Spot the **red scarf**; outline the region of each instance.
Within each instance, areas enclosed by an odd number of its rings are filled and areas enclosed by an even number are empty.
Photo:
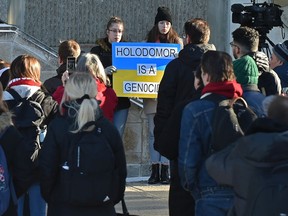
[[[226,98],[231,98],[238,97],[242,96],[243,92],[241,85],[239,84],[234,80],[234,81],[215,82],[211,82],[206,85],[203,89],[202,91],[202,95],[206,93],[213,93],[222,95],[228,97]]]
[[[25,85],[32,86],[36,86],[40,87],[41,85],[41,83],[40,82],[36,82],[36,81],[30,78],[16,78],[12,80],[8,83],[8,88],[13,87],[11,86]]]

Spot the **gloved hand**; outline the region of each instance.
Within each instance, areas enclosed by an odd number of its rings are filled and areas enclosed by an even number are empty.
[[[106,74],[107,75],[111,75],[117,71],[117,68],[115,66],[111,65],[112,66],[109,66],[104,69]]]

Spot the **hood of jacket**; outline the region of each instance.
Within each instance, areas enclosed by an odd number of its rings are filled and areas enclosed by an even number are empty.
[[[273,166],[278,163],[284,161],[288,161],[288,127],[284,125],[279,124],[267,118],[259,118],[252,124],[250,129],[247,132],[248,135],[239,140],[240,143],[237,146],[239,152],[248,163],[252,163],[256,166],[261,167],[268,167]]]
[[[212,44],[188,44],[184,46],[184,47],[179,53],[179,60],[183,62],[185,64],[189,66],[195,66],[196,63],[197,67],[200,63],[201,58],[204,53],[209,50],[216,50],[215,46]]]
[[[0,116],[0,133],[2,133],[7,127],[12,125],[12,114],[9,112],[3,112]]]

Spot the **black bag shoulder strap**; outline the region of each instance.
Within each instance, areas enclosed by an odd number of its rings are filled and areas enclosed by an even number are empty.
[[[40,93],[37,93],[40,91],[41,93],[41,90],[38,90],[29,97],[25,98],[22,98],[17,91],[11,88],[7,89],[6,91],[10,93],[16,101],[22,101],[28,99],[26,100],[31,100],[36,102],[38,102],[34,100],[36,99],[32,97],[35,96]]]
[[[10,93],[16,101],[22,101],[23,99],[16,90],[15,90],[11,88],[7,89],[6,91]]]

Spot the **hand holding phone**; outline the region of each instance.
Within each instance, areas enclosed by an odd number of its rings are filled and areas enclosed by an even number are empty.
[[[69,73],[71,73],[76,70],[76,58],[72,56],[71,56],[67,57],[67,59],[66,68]]]
[[[66,83],[69,78],[69,73],[67,69],[62,75],[61,79],[62,81],[63,86],[65,86]]]

